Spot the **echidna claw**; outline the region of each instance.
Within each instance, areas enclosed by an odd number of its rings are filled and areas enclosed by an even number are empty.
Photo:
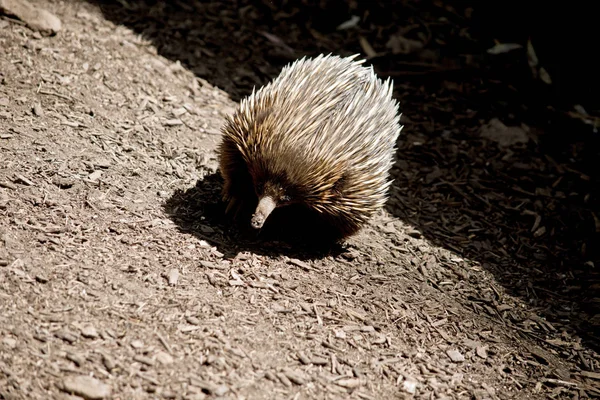
[[[237,198],[233,197],[231,198],[230,198],[225,211],[225,214],[228,215],[232,210],[237,208],[237,206],[236,206],[238,202]]]

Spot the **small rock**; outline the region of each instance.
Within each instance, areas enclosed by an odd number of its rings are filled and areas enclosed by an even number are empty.
[[[116,364],[114,360],[109,356],[105,354],[102,355],[102,360],[105,367],[108,372],[109,370],[109,372],[116,368]]]
[[[47,34],[55,34],[61,30],[62,25],[60,19],[53,14],[42,8],[37,5],[33,5],[25,0],[0,0],[0,14],[3,14],[15,17],[24,22],[32,29]]]
[[[9,337],[5,337],[2,342],[5,345],[9,348],[11,349],[15,349],[17,344],[17,343],[16,339]]]
[[[131,346],[135,349],[140,349],[144,347],[144,345],[142,341],[140,340],[134,340],[131,342]]]
[[[172,113],[175,118],[179,118],[180,117],[184,114],[188,112],[186,108],[182,107],[175,109],[172,112]]]
[[[493,118],[488,124],[481,128],[481,136],[497,143],[502,147],[507,147],[519,143],[526,143],[530,140],[527,133],[522,127],[513,126],[509,127],[505,125],[497,118]]]
[[[424,44],[420,41],[406,38],[398,34],[391,36],[386,44],[386,47],[391,49],[393,54],[410,54],[423,48]]]
[[[96,170],[88,175],[88,180],[93,181],[97,181],[102,175],[102,171],[98,170]]]
[[[422,233],[417,230],[412,229],[410,230],[409,230],[405,233],[409,236],[418,239],[422,237]]]
[[[170,354],[161,351],[156,354],[156,359],[159,363],[163,365],[167,365],[173,363],[174,359],[173,358]]]
[[[53,184],[62,189],[66,189],[70,188],[76,184],[76,181],[71,178],[57,177],[53,179]]]
[[[93,161],[93,165],[98,168],[109,169],[112,164],[110,160],[106,158],[98,158]]]
[[[83,357],[77,354],[73,353],[67,353],[66,356],[66,358],[76,364],[78,367],[84,364],[85,360]]]
[[[44,284],[48,282],[49,280],[46,276],[39,274],[35,276],[35,280],[40,283]]]
[[[229,390],[229,388],[225,385],[218,385],[213,392],[214,395],[218,397],[221,396],[225,395]]]
[[[298,385],[303,385],[306,381],[306,380],[300,373],[288,369],[284,369],[282,372],[290,381]]]
[[[64,379],[61,389],[68,393],[74,394],[89,400],[101,400],[111,395],[111,387],[96,379],[89,376],[77,376],[75,377],[68,377]]]
[[[54,333],[55,336],[69,343],[70,344],[72,344],[77,341],[77,336],[67,331],[59,331]]]
[[[96,329],[93,325],[89,324],[85,326],[84,326],[82,330],[81,331],[82,336],[87,337],[85,338],[95,339],[99,337],[98,333]]]
[[[174,399],[178,396],[175,393],[168,390],[161,392],[162,397],[166,399]]]
[[[43,117],[44,115],[44,111],[41,105],[42,104],[35,102],[32,108],[32,110],[34,115],[39,117]]]
[[[459,351],[455,350],[449,350],[445,352],[453,362],[458,363],[465,361],[465,358]]]
[[[174,268],[170,270],[168,276],[168,282],[170,286],[176,286],[178,281],[179,275],[178,269]]]
[[[199,228],[203,233],[214,233],[215,231],[214,229],[209,226],[205,225],[200,225]]]
[[[404,391],[410,394],[415,394],[416,392],[417,387],[418,383],[416,380],[410,379],[406,379],[408,380],[404,380],[402,387]]]
[[[480,357],[484,359],[488,358],[487,357],[487,346],[478,346],[476,349],[476,354]]]
[[[341,330],[337,330],[339,331],[335,331],[335,334],[336,338],[345,339],[347,335],[345,331]]]

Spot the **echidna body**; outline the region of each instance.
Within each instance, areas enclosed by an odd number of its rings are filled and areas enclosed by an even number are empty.
[[[223,138],[219,148],[221,173],[224,179],[223,198],[228,204],[228,210],[236,210],[252,201],[257,206],[250,222],[253,228],[260,229],[275,208],[293,204],[301,204],[315,211],[337,230],[341,237],[352,235],[386,202],[391,181],[389,171],[393,164],[397,139],[401,129],[397,102],[392,97],[392,82],[379,80],[372,69],[360,65],[365,61],[354,61],[355,57],[321,56],[311,59],[303,58],[285,67],[277,78],[243,100],[235,113],[228,118],[223,130]]]

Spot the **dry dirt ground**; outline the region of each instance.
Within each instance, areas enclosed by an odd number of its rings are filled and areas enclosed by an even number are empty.
[[[514,113],[501,114],[487,89],[443,78],[428,86],[408,72],[395,74],[396,90],[406,117],[391,203],[358,235],[332,251],[318,253],[289,242],[250,237],[222,219],[215,150],[223,118],[253,85],[263,83],[297,52],[335,51],[344,54],[362,51],[356,32],[319,33],[318,20],[283,37],[286,17],[304,21],[302,12],[281,11],[268,20],[264,4],[197,3],[124,2],[104,5],[80,1],[40,1],[40,5],[60,16],[64,29],[55,37],[42,37],[16,21],[0,18],[0,399],[75,399],[79,397],[121,399],[407,399],[579,399],[600,397],[599,317],[597,247],[598,223],[591,204],[598,204],[597,176],[585,172],[584,152],[575,141],[545,150],[532,127],[527,141],[504,149],[478,134],[494,115],[516,126]],[[378,52],[388,39],[381,30],[365,37]],[[401,62],[383,63],[378,67],[392,73]],[[416,26],[447,27],[448,19],[427,26],[417,17]]]

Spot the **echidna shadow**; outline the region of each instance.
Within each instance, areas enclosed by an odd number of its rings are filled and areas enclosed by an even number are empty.
[[[308,209],[300,206],[290,206],[277,209],[261,230],[256,231],[242,221],[248,221],[253,209],[249,208],[242,210],[235,220],[225,214],[226,205],[221,198],[223,179],[219,172],[208,175],[197,181],[195,186],[184,190],[176,190],[163,205],[163,209],[182,232],[189,233],[213,245],[229,259],[240,252],[247,251],[265,255],[285,255],[305,260],[325,257],[329,255],[336,256],[344,251],[344,246],[340,241],[336,231],[315,213]]]

